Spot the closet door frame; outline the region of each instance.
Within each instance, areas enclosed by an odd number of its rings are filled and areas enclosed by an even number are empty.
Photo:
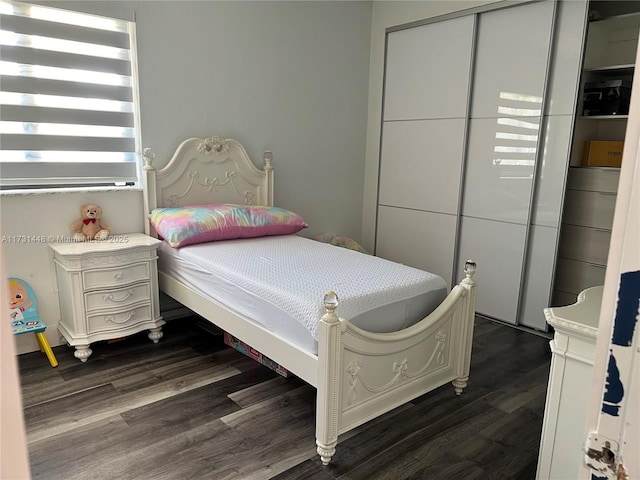
[[[378,173],[382,170],[382,146],[385,118],[385,97],[387,85],[387,62],[389,34],[398,31],[471,15],[475,17],[473,23],[471,62],[469,74],[464,131],[465,138],[462,151],[462,161],[456,217],[454,254],[450,278],[446,279],[454,286],[460,273],[458,263],[467,259],[460,258],[461,228],[467,165],[469,133],[477,47],[479,16],[485,13],[545,1],[553,2],[545,77],[543,89],[539,131],[536,147],[535,160],[532,173],[532,184],[526,221],[520,280],[516,311],[515,325],[519,324],[523,306],[523,289],[526,283],[527,266],[531,251],[530,239],[537,195],[538,177],[541,169],[538,164],[542,160],[544,144],[544,133],[547,121],[546,115],[549,110],[548,96],[551,66],[553,60],[554,42],[558,11],[558,0],[515,0],[511,2],[500,2],[451,13],[387,28],[385,32],[385,52],[381,107],[382,112],[379,139]],[[374,253],[377,253],[380,203],[380,190],[381,176],[378,174],[378,185],[376,199],[376,208],[374,246]],[[549,300],[552,293],[552,285],[549,285]]]

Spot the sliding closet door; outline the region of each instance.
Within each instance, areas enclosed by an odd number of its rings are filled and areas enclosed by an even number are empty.
[[[451,283],[457,230],[461,181],[468,110],[469,86],[473,47],[475,17],[471,15],[392,32],[387,35],[387,49],[383,113],[376,255],[437,273]]]
[[[544,118],[544,148],[537,168],[536,191],[531,221],[525,277],[519,309],[519,324],[539,330],[548,330],[543,310],[550,305],[560,227],[565,182],[572,141],[573,124],[581,70],[581,58],[588,6],[588,1],[563,0],[558,2],[555,25],[555,34],[546,99],[547,106]]]
[[[479,265],[477,280],[482,287],[478,293],[477,312],[510,323],[517,323],[519,299],[523,278],[532,206],[536,165],[540,158],[542,117],[555,6],[555,1],[548,0],[479,14],[467,150],[458,261],[459,271],[467,258],[473,258]]]

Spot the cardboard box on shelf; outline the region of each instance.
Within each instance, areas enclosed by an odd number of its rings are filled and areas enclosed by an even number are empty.
[[[618,141],[585,141],[582,160],[582,166],[598,166],[621,167],[622,157],[624,142]]]

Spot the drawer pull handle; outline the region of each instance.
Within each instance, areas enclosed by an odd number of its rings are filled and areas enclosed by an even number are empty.
[[[617,192],[608,192],[600,191],[599,194],[609,196],[616,196],[617,194]]]
[[[114,279],[117,281],[119,281],[123,280],[124,276],[125,275],[121,272],[117,272],[119,273],[114,274]]]
[[[105,303],[109,302],[120,303],[125,301],[134,295],[135,293],[133,289],[130,289],[125,292],[124,293],[123,297],[122,297],[118,299],[114,298],[113,294],[107,294],[102,296],[103,300]]]
[[[108,324],[110,322],[118,324],[124,324],[128,322],[133,318],[135,317],[135,311],[130,311],[128,314],[127,318],[123,320],[117,321],[114,315],[107,316],[106,315],[105,320]]]

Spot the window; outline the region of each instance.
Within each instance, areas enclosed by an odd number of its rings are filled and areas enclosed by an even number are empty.
[[[0,0],[0,188],[114,185],[131,185],[138,181],[138,164],[136,157],[140,142],[134,21],[110,18],[37,5]]]

